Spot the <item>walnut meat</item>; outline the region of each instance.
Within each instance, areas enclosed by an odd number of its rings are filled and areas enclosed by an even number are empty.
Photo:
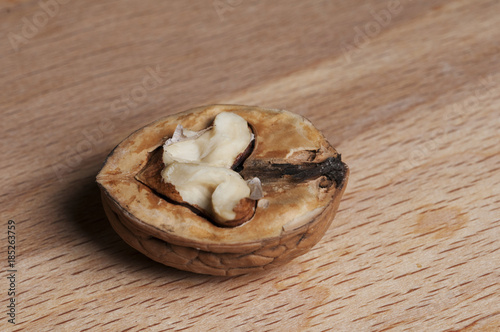
[[[305,118],[287,111],[235,105],[212,105],[165,117],[135,132],[119,144],[108,157],[96,180],[101,189],[103,204],[110,223],[118,234],[130,245],[154,260],[179,269],[213,275],[237,275],[271,268],[285,263],[306,252],[320,240],[332,222],[347,183],[349,169],[341,160],[340,156],[319,131]],[[250,195],[234,211],[237,218],[221,220],[210,209],[197,207],[199,200],[186,200],[175,195],[175,185],[180,177],[186,177],[196,170],[191,166],[177,170],[178,177],[165,182],[162,172],[169,167],[174,168],[179,161],[174,152],[166,158],[164,148],[181,126],[192,136],[198,137],[213,126],[216,116],[222,113],[233,113],[246,120],[252,133],[252,141],[243,152],[231,152],[232,159],[221,164],[226,168],[217,172],[240,176],[257,195]],[[226,190],[236,192],[229,181],[223,183],[214,199],[223,201]]]

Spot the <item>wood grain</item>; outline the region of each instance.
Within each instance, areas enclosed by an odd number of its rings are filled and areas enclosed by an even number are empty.
[[[499,2],[491,0],[467,1],[257,1],[110,1],[60,2],[51,17],[36,0],[0,0],[0,48],[1,170],[2,270],[7,265],[7,220],[14,219],[17,227],[17,324],[13,326],[2,313],[0,329],[11,331],[268,331],[459,331],[496,331],[500,329],[500,60]],[[111,229],[101,205],[95,175],[108,152],[129,133],[162,116],[211,103],[235,103],[287,109],[308,117],[339,151],[351,170],[350,182],[333,225],[310,252],[275,270],[232,278],[203,276],[166,268],[128,247]],[[2,306],[7,305],[7,279],[0,283]],[[14,35],[24,38],[15,52],[11,41]]]

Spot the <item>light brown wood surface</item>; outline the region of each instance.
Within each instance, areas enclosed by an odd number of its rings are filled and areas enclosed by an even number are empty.
[[[54,1],[0,0],[1,219],[1,302],[0,331],[285,331],[500,331],[500,18],[499,1],[256,1],[62,1],[55,7]],[[261,273],[229,278],[197,275],[164,267],[130,248],[114,233],[104,215],[94,177],[108,152],[132,131],[164,115],[211,103],[234,103],[286,109],[306,116],[321,130],[351,168],[350,180],[335,221],[322,240],[308,253],[282,267]],[[7,220],[16,221],[16,326],[7,322]]]

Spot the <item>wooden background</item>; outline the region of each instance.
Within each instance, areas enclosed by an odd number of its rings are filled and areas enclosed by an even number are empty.
[[[195,1],[136,1],[0,0],[1,220],[1,301],[0,331],[208,331],[499,331],[500,325],[500,4],[497,0],[427,1],[298,1],[225,0]],[[264,273],[230,278],[197,275],[168,268],[154,262],[127,246],[110,228],[101,206],[95,176],[108,152],[129,133],[159,117],[209,103],[235,103],[287,109],[308,117],[340,152],[351,169],[350,181],[333,226],[312,251],[287,265]],[[7,323],[7,220],[16,220],[17,325]]]

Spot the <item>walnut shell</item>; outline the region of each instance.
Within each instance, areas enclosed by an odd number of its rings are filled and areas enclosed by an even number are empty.
[[[340,156],[319,131],[305,118],[287,111],[247,106],[225,105],[210,105],[162,118],[138,130],[124,140],[111,152],[96,179],[101,189],[103,205],[110,223],[118,234],[130,245],[155,261],[183,270],[212,275],[237,275],[272,268],[305,253],[320,240],[332,222],[347,183],[349,168],[340,160]],[[262,182],[264,197],[258,201],[254,215],[249,221],[236,227],[221,228],[189,207],[168,200],[155,190],[158,170],[154,167],[144,171],[158,155],[158,150],[173,133],[178,123],[188,129],[198,131],[210,126],[215,116],[221,112],[234,112],[247,120],[255,134],[255,143],[249,156],[237,169],[245,180],[258,176]]]

